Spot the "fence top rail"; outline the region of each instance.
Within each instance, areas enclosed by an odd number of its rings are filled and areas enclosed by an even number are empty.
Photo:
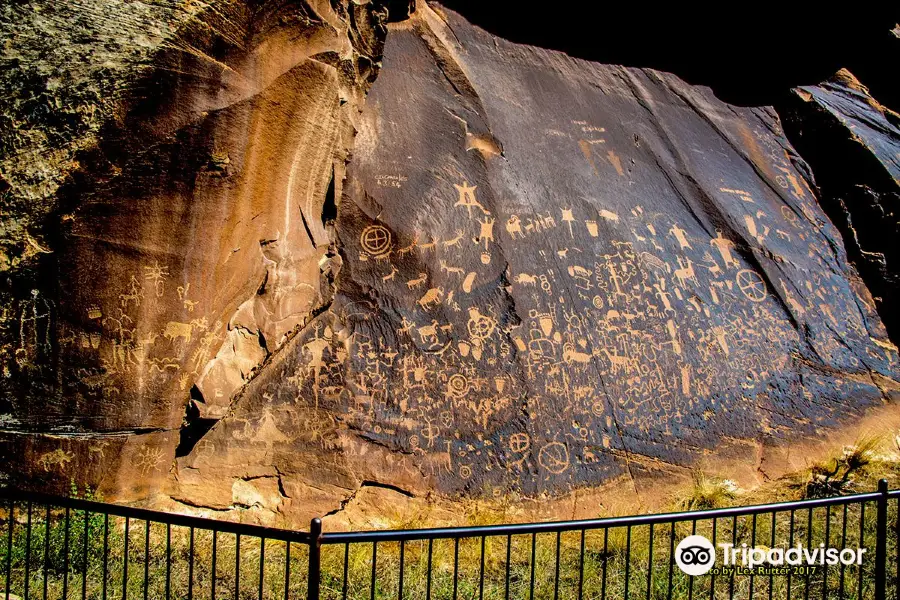
[[[452,539],[563,532],[612,528],[617,527],[640,526],[747,516],[770,513],[813,509],[822,507],[875,501],[884,496],[879,491],[852,495],[706,510],[612,517],[597,519],[544,522],[500,525],[399,530],[372,530],[368,531],[324,533],[321,538],[322,544],[337,544],[442,539]],[[900,496],[900,490],[895,490],[888,495]]]
[[[192,516],[81,499],[64,497],[36,492],[26,492],[17,490],[0,488],[0,498],[52,507],[66,508],[139,520],[212,531],[273,539],[282,541],[308,544],[311,536],[306,532]]]
[[[870,502],[886,497],[900,497],[900,489],[885,492],[872,492],[852,495],[705,510],[611,517],[597,519],[539,522],[498,525],[396,530],[381,530],[323,533],[318,538],[321,544],[335,544],[465,538],[564,532],[634,526],[642,526],[740,517],[771,513],[806,510],[830,506]],[[66,497],[36,492],[28,492],[0,487],[0,497],[8,500],[84,511],[166,524],[307,544],[313,540],[308,532],[226,521]]]

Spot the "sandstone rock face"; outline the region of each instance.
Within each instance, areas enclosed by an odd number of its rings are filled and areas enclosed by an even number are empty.
[[[281,480],[285,497],[270,509],[304,517],[338,511],[373,481],[417,497],[434,490],[451,497],[558,494],[627,477],[639,484],[682,472],[707,454],[759,466],[769,448],[819,434],[883,403],[898,363],[865,287],[848,265],[840,237],[815,201],[807,168],[788,144],[772,109],[735,109],[665,73],[592,64],[493,38],[449,11],[421,5],[409,21],[390,26],[383,69],[367,98],[338,212],[337,233],[341,263],[333,303],[265,364],[224,418],[177,464],[170,493],[182,502],[228,509],[233,481],[265,474]]]
[[[849,71],[842,70],[830,80],[818,86],[804,86],[794,90],[792,102],[781,111],[785,114],[785,125],[805,159],[809,161],[818,177],[823,208],[842,233],[850,259],[875,297],[876,305],[892,338],[896,341],[900,336],[900,317],[897,300],[900,295],[900,247],[896,242],[900,233],[900,115],[879,103]]]
[[[740,462],[754,474],[777,448],[824,434],[884,405],[897,386],[897,359],[865,286],[849,265],[839,233],[816,203],[809,170],[787,141],[772,108],[735,108],[669,74],[590,63],[495,38],[438,5],[417,4],[409,19],[391,25],[381,61],[385,14],[376,3],[299,1],[292,3],[220,3],[193,12],[142,55],[148,69],[92,135],[70,176],[46,241],[11,234],[21,251],[3,292],[12,297],[5,322],[3,452],[20,457],[6,479],[21,485],[60,486],[74,473],[112,498],[218,510],[231,517],[301,524],[310,517],[348,512],[407,510],[426,498],[559,496],[612,483],[633,494],[707,461]]]
[[[18,199],[6,217],[26,232],[4,230],[25,248],[6,262],[3,364],[5,451],[36,467],[31,473],[9,474],[65,483],[71,474],[120,498],[144,497],[160,485],[173,460],[188,399],[195,398],[188,415],[202,420],[222,417],[235,391],[280,346],[330,300],[333,276],[339,264],[331,224],[360,104],[377,68],[384,36],[385,9],[374,2],[213,2],[189,11],[155,9],[153,4],[127,3],[122,14],[112,0],[96,7],[59,8],[53,3],[4,8],[7,19],[28,19],[4,50],[19,67],[8,78],[23,78],[21,98],[37,87],[74,89],[11,103],[5,116],[11,119],[37,102],[36,112],[72,125],[61,133],[40,121],[3,132],[10,146],[24,146],[26,153],[4,155],[7,198]],[[27,33],[66,31],[59,65],[36,61]],[[19,206],[46,187],[57,204],[52,208]],[[118,62],[110,66],[90,50],[105,43]],[[26,227],[43,219],[46,242],[30,238]],[[58,72],[30,74],[31,61]],[[49,190],[68,176],[65,192]],[[28,263],[29,247],[41,257]],[[29,185],[29,173],[45,187]],[[54,147],[61,135],[69,146]],[[82,53],[92,59],[80,66]]]

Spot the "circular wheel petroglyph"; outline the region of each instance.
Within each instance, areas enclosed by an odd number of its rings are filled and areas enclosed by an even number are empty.
[[[736,276],[736,283],[743,294],[749,299],[754,302],[760,302],[764,300],[767,292],[765,282],[759,274],[749,269],[745,269],[738,272]]]
[[[564,472],[568,469],[570,462],[568,448],[563,444],[559,442],[552,442],[540,448],[538,459],[541,466],[551,473],[556,474],[560,474]]]
[[[363,230],[360,238],[360,242],[363,250],[375,256],[379,256],[384,254],[390,249],[392,238],[390,231],[386,228],[380,225],[372,225],[367,227]]]
[[[448,390],[452,396],[459,398],[465,396],[469,390],[469,383],[466,377],[460,374],[453,374],[448,381]]]

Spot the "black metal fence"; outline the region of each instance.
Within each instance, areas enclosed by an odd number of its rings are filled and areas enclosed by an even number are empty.
[[[0,545],[0,564],[4,579],[0,598],[150,599],[346,599],[421,598],[427,600],[576,599],[637,598],[643,599],[794,598],[900,599],[899,528],[900,490],[889,491],[885,480],[874,493],[714,510],[570,521],[454,528],[322,533],[321,520],[313,519],[308,533],[163,513],[84,500],[0,490],[4,502],[6,538]],[[709,573],[691,578],[675,565],[678,541],[691,534],[704,535],[713,545],[728,543],[739,552],[745,548],[866,549],[860,561],[749,569],[739,561],[730,567],[719,561]]]

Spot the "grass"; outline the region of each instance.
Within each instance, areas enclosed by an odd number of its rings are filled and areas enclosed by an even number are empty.
[[[627,597],[676,600],[711,597],[770,598],[823,597],[862,599],[872,596],[873,576],[871,559],[859,567],[819,569],[808,576],[778,577],[725,576],[689,578],[672,566],[671,548],[693,531],[714,540],[770,546],[808,545],[863,546],[874,552],[875,504],[835,507],[746,517],[602,530],[555,533],[446,540],[427,541],[393,542],[323,546],[321,596],[328,600],[346,597],[354,600],[400,598],[402,562],[403,598],[461,599],[560,598],[620,598]],[[259,539],[195,530],[155,523],[128,521],[121,518],[70,511],[67,531],[64,511],[52,510],[49,521],[44,508],[16,507],[12,538],[8,537],[8,518],[0,535],[0,569],[11,559],[11,593],[24,597],[26,576],[30,598],[167,598],[195,598],[259,598],[261,574],[263,599],[306,598],[307,547],[291,544],[288,586],[285,594],[286,544],[269,540],[262,549]],[[747,493],[728,481],[697,472],[692,487],[672,499],[672,510],[698,509],[819,496],[825,489],[845,493],[872,490],[881,476],[900,488],[900,456],[882,452],[882,440],[865,438],[825,462]],[[467,520],[474,525],[498,524],[510,520],[503,506],[475,502]],[[897,557],[898,502],[889,502],[888,557]],[[895,590],[897,558],[890,560],[888,592]],[[408,518],[391,525],[409,528],[427,525]],[[0,599],[5,588],[5,573],[0,570]]]

